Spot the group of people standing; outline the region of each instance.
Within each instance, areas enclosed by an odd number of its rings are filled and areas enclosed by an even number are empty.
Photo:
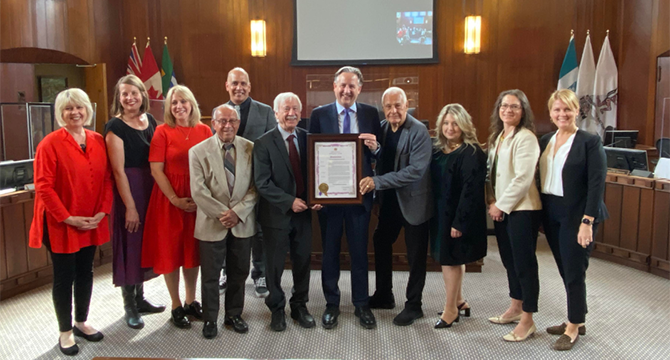
[[[507,273],[512,303],[502,315],[488,319],[495,324],[519,323],[504,339],[522,342],[536,331],[532,316],[538,310],[539,284],[535,251],[538,229],[542,223],[568,294],[568,322],[546,330],[561,336],[554,347],[568,350],[585,331],[586,297],[584,278],[597,224],[608,216],[602,200],[606,167],[600,138],[577,129],[578,99],[570,90],[558,90],[548,101],[550,117],[559,130],[546,135],[538,142],[533,125],[534,117],[524,92],[508,90],[499,95],[492,114],[487,159],[469,113],[459,104],[447,104],[438,115],[434,138],[420,121],[408,114],[408,100],[404,90],[392,86],[381,95],[385,120],[380,121],[378,109],[356,101],[364,81],[359,69],[346,66],[335,72],[333,86],[336,101],[313,110],[306,130],[298,127],[303,106],[298,96],[290,92],[278,94],[272,108],[250,98],[249,75],[240,67],[230,71],[225,85],[231,100],[213,109],[212,129],[201,123],[198,104],[189,88],[179,85],[170,89],[165,100],[165,124],[159,125],[148,112],[148,95],[140,79],[130,74],[116,84],[111,118],[102,136],[85,128],[94,116],[87,96],[81,89],[65,89],[55,100],[56,119],[62,128],[43,138],[35,157],[35,207],[29,246],[49,248],[54,268],[53,298],[60,329],[59,349],[68,356],[79,352],[74,336],[99,342],[104,335],[86,322],[92,289],[92,263],[97,246],[113,239],[113,283],[122,289],[126,325],[137,330],[145,326],[141,314],[163,312],[166,306],[153,304],[144,297],[142,282],[162,274],[171,298],[171,323],[180,328],[191,328],[191,318],[203,320],[203,337],[216,338],[222,268],[226,277],[224,325],[241,334],[249,330],[243,318],[244,287],[253,254],[255,293],[263,297],[272,314],[270,328],[275,331],[286,330],[286,296],[280,286],[287,252],[292,262],[293,286],[289,301],[291,318],[306,329],[317,324],[308,310],[312,232],[312,209],[318,213],[323,249],[321,281],[326,304],[320,323],[327,330],[337,326],[340,313],[340,241],[345,230],[351,262],[351,298],[362,328],[377,327],[372,309],[393,309],[392,246],[404,228],[410,270],[404,307],[392,322],[404,327],[423,317],[422,300],[428,251],[442,266],[446,295],[445,305],[434,328],[447,328],[472,312],[461,291],[465,264],[484,258],[487,247],[486,212],[493,219],[501,257]],[[307,134],[358,134],[364,145],[360,205],[335,205],[307,204]],[[373,236],[375,255],[375,293],[369,297],[367,237],[373,201],[379,202],[379,221]],[[187,295],[183,302],[179,295],[180,267]],[[196,283],[200,271],[202,305],[196,299]],[[76,322],[72,325],[73,284]],[[114,229],[110,236],[108,214]]]

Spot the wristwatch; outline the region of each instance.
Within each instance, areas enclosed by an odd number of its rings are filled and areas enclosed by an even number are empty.
[[[588,219],[589,218],[583,218],[581,221],[582,224],[585,224],[591,226],[593,225],[593,221]]]

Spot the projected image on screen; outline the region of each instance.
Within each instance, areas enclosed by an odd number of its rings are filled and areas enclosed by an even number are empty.
[[[396,15],[397,30],[396,35],[396,39],[400,45],[418,44],[423,45],[433,45],[433,11],[410,11],[408,12],[397,12]]]

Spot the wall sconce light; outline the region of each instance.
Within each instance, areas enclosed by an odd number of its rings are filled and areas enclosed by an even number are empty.
[[[264,20],[251,20],[251,55],[254,57],[265,57],[267,53],[266,48],[266,25]]]
[[[481,49],[481,16],[467,16],[465,19],[465,33],[464,54],[476,54],[480,53]]]

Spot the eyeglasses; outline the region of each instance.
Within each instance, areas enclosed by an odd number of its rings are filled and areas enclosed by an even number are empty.
[[[520,111],[521,109],[521,105],[517,104],[506,104],[504,103],[500,105],[500,109],[504,111],[508,110],[506,109],[510,109],[513,111]]]
[[[221,119],[222,120],[216,119],[211,120],[214,122],[217,122],[223,126],[225,126],[228,124],[232,126],[233,126],[239,122],[241,120],[233,119],[229,120],[225,120]]]

